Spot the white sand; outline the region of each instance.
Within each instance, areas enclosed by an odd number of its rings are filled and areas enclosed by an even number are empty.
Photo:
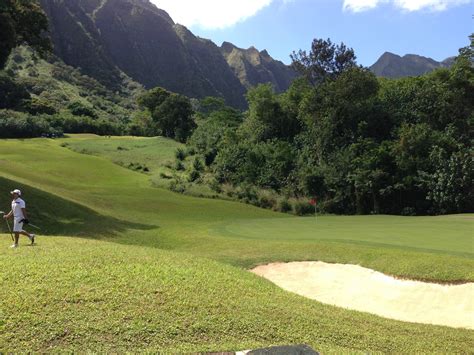
[[[269,280],[284,289],[320,302],[354,310],[372,313],[384,317],[403,321],[441,325],[474,329],[474,282],[460,285],[443,285],[407,280],[400,280],[369,269],[354,265],[329,264],[321,262],[293,262],[291,263],[276,263],[257,267],[251,271]]]

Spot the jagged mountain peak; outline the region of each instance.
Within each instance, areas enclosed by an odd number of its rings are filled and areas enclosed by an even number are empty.
[[[389,52],[385,52],[370,69],[377,75],[382,77],[395,78],[410,76],[417,76],[425,74],[439,68],[449,67],[454,61],[453,57],[442,62],[438,62],[434,59],[414,54],[407,54],[402,57],[402,56]]]
[[[272,58],[269,54],[267,50],[260,51],[253,46],[247,49],[240,48],[229,42],[224,42],[221,47],[222,54],[226,59],[229,65],[241,82],[247,89],[261,83],[271,83],[279,93],[287,89],[296,76],[296,74],[293,69],[279,61]]]
[[[400,58],[402,57],[394,53],[386,51],[387,52],[384,52],[380,58],[380,59],[389,58]]]

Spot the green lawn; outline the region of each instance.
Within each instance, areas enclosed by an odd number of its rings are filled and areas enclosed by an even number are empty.
[[[343,218],[335,216],[322,216],[315,218],[293,218],[289,220],[273,219],[257,219],[229,224],[228,223],[216,228],[217,233],[235,238],[304,241],[310,242],[315,241],[350,243],[365,245],[444,254],[456,256],[474,257],[473,242],[473,226],[474,216],[468,215],[453,215],[451,216],[427,217],[366,216],[348,216]]]
[[[36,247],[24,247],[14,251],[8,249],[8,235],[1,236],[0,259],[2,287],[0,293],[0,351],[100,350],[105,351],[186,351],[235,350],[278,344],[307,343],[322,351],[445,352],[470,352],[474,338],[474,331],[399,322],[328,306],[285,292],[268,282],[246,272],[244,268],[271,261],[317,260],[358,264],[398,276],[442,282],[474,281],[473,236],[471,232],[474,215],[435,217],[397,217],[387,216],[296,218],[233,202],[193,198],[150,186],[150,176],[122,168],[111,161],[118,144],[123,147],[143,145],[139,139],[128,138],[114,139],[76,137],[57,141],[42,139],[0,141],[0,195],[5,197],[0,204],[0,209],[8,209],[7,191],[18,186],[24,190],[33,222],[44,229]],[[110,157],[100,157],[76,153],[60,145],[66,143],[93,151],[91,139],[110,146]],[[163,148],[156,152],[149,146],[149,158],[159,166],[176,149],[164,142]],[[120,151],[140,155],[136,149],[148,150],[148,147]]]

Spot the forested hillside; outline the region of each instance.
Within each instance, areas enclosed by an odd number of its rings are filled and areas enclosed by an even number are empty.
[[[94,79],[81,74],[79,70],[66,65],[62,61],[53,58],[49,60],[41,59],[30,47],[18,47],[12,53],[6,64],[5,71],[0,71],[0,93],[3,98],[0,102],[0,138],[30,137],[60,135],[64,132],[77,133],[94,133],[106,135],[118,135],[126,133],[137,107],[136,98],[143,90],[142,86],[123,75],[117,91],[112,91]]]

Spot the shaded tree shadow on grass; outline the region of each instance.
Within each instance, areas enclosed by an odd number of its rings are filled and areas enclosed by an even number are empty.
[[[32,227],[24,226],[28,231],[35,232],[42,235],[50,235],[73,236],[98,239],[102,237],[110,237],[129,230],[150,230],[160,228],[154,225],[141,224],[117,219],[113,217],[102,215],[87,207],[60,197],[23,184],[19,184],[6,178],[0,177],[0,211],[8,212],[11,208],[10,203],[10,191],[16,188],[21,189],[24,197],[27,202],[27,211],[31,222],[41,228],[41,230],[36,230]],[[0,221],[0,232],[4,233],[8,232],[6,222]]]

